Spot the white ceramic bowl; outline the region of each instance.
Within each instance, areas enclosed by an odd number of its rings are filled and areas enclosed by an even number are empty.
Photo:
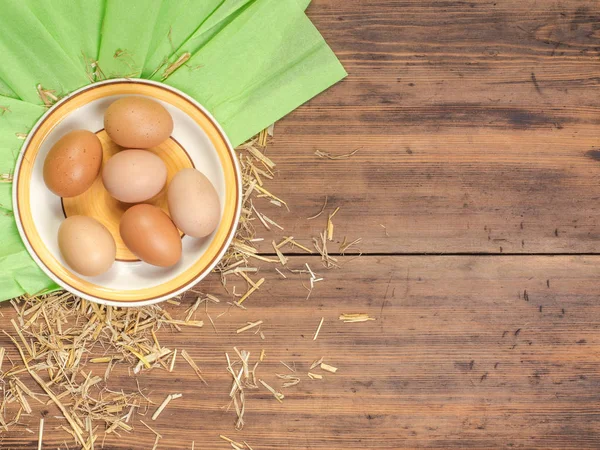
[[[46,274],[64,289],[91,301],[114,306],[141,306],[159,302],[178,295],[198,282],[214,268],[231,243],[240,217],[242,190],[240,170],[234,150],[216,120],[199,104],[184,93],[160,83],[134,79],[116,79],[93,84],[74,92],[49,109],[29,133],[18,158],[13,181],[13,199],[16,222],[22,238],[30,254]],[[179,168],[193,166],[206,175],[214,185],[219,195],[222,207],[220,224],[212,235],[204,239],[182,237],[183,254],[179,263],[170,268],[155,267],[137,260],[123,245],[118,234],[118,221],[127,206],[119,204],[106,193],[99,177],[87,192],[77,197],[63,200],[48,190],[43,179],[43,165],[46,155],[57,140],[68,132],[77,129],[85,129],[97,133],[103,143],[104,161],[120,148],[109,140],[103,129],[103,116],[106,109],[115,99],[130,95],[146,96],[162,103],[173,117],[174,128],[170,141],[152,150],[162,158],[169,168],[169,180]],[[85,214],[100,220],[111,232],[117,243],[118,250],[117,261],[107,273],[96,277],[80,276],[67,266],[60,254],[57,241],[58,228],[65,217],[74,214]],[[165,190],[149,202],[166,209]]]

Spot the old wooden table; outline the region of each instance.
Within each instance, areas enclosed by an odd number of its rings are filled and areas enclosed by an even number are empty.
[[[159,448],[196,449],[230,448],[218,435],[246,441],[255,449],[545,448],[600,448],[600,307],[597,281],[600,273],[600,12],[597,0],[430,1],[426,0],[314,0],[307,12],[347,67],[350,77],[278,123],[269,155],[278,163],[278,177],[268,187],[289,202],[291,213],[269,206],[262,210],[286,229],[272,236],[292,235],[306,245],[322,230],[325,218],[308,221],[328,197],[328,213],[336,206],[334,253],[343,239],[360,239],[361,256],[339,257],[343,268],[325,271],[316,255],[290,254],[290,267],[298,268],[307,263],[324,277],[307,301],[300,277],[283,278],[264,264],[265,287],[247,301],[248,312],[233,310],[216,321],[218,335],[210,327],[162,337],[169,346],[188,349],[204,370],[209,386],[200,385],[184,362],[172,373],[156,370],[139,378],[156,402],[172,391],[184,393],[153,424],[163,435]],[[279,361],[294,363],[302,377],[300,385],[284,390],[286,397],[280,405],[265,389],[248,394],[245,429],[235,432],[233,412],[224,412],[230,384],[223,355],[234,347],[267,354],[260,373],[267,382],[279,386],[274,374],[287,372]],[[135,432],[106,440],[105,449],[151,449],[155,437],[140,425]],[[322,356],[340,371],[313,382],[306,377],[309,363]],[[1,448],[37,448],[37,437],[24,431],[5,435]],[[62,448],[65,435],[53,429],[61,423],[47,419],[44,448]],[[236,335],[235,329],[250,320],[264,320],[265,341],[250,332]],[[371,314],[377,321],[345,325],[337,319],[340,312]],[[321,160],[314,155],[315,149],[341,155],[360,147],[356,156],[342,160]],[[131,390],[134,381],[124,372],[112,384]],[[202,290],[221,292],[215,277],[203,284]],[[312,337],[322,316],[325,321],[316,342]],[[3,327],[10,316],[10,308],[3,307]],[[37,416],[31,418],[32,430],[37,431]]]

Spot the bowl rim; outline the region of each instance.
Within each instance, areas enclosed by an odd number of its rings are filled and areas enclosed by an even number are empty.
[[[70,93],[49,108],[37,121],[30,131],[20,149],[14,170],[12,196],[13,208],[15,220],[21,239],[29,254],[44,273],[62,288],[81,298],[100,304],[119,307],[137,307],[155,304],[177,296],[190,288],[206,277],[215,268],[230,246],[235,236],[241,215],[242,199],[242,183],[241,170],[236,153],[227,135],[219,123],[209,111],[195,99],[176,88],[156,81],[136,78],[115,78],[84,86]],[[19,209],[18,192],[20,169],[31,140],[39,128],[51,114],[65,103],[81,93],[106,85],[123,84],[142,84],[160,88],[182,97],[203,113],[217,130],[222,138],[233,163],[233,168],[236,184],[235,188],[237,200],[232,221],[224,241],[212,260],[195,276],[177,288],[167,293],[149,299],[121,301],[101,298],[87,293],[70,285],[50,270],[37,254],[30,242],[24,229]]]

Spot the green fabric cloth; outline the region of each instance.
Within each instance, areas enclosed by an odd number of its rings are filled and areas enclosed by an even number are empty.
[[[0,251],[0,298],[7,299],[27,293],[32,294],[40,292],[44,290],[54,290],[56,286],[35,263],[31,258],[25,248],[20,238],[13,216],[5,211],[0,211],[0,236],[1,240]]]
[[[223,2],[223,0],[181,0],[176,2],[164,1],[159,14],[160,19],[156,24],[142,73],[142,78],[150,78],[152,74],[161,68],[164,70],[166,58],[171,58],[182,43],[187,40]]]
[[[163,81],[185,92],[203,104],[220,122],[234,145],[238,145],[344,77],[346,72],[304,12],[310,0],[3,0],[0,18],[0,57],[0,172],[5,175],[12,172],[17,154],[23,142],[17,135],[27,133],[45,111],[36,87],[38,84],[62,96],[91,82],[91,63],[96,60],[105,77],[142,77],[162,81],[167,67],[188,52],[190,59]],[[0,183],[0,300],[57,288],[44,274],[30,257],[20,239],[13,217],[9,183]]]
[[[180,53],[187,51],[195,51],[223,26],[231,22],[243,8],[256,0],[181,0],[176,2],[164,1],[159,14],[160,19],[156,24],[152,41],[150,45],[142,77],[149,78],[154,74],[165,68],[165,58],[171,62],[175,61]],[[195,47],[182,50],[180,46],[194,36],[198,36]],[[311,0],[296,0],[301,8],[305,10]],[[207,30],[213,30],[213,34],[204,34]],[[204,35],[203,40],[199,37]]]
[[[24,135],[28,133],[32,126],[45,111],[43,107],[11,98],[0,96],[0,173],[4,174],[8,174],[12,173],[20,148],[24,142],[16,134]],[[11,183],[0,182],[0,214],[5,210],[12,211],[11,187]],[[0,251],[3,244],[2,234],[2,229],[0,229]],[[0,264],[0,272],[2,267]]]
[[[4,96],[18,99],[19,98],[17,94],[1,79],[0,80],[0,96]]]
[[[200,31],[181,46],[183,51],[196,51],[188,63],[188,67],[182,67],[167,79],[166,83],[188,93],[209,109],[221,124],[234,145],[242,143],[261,129],[265,128],[345,76],[346,72],[314,26],[306,17],[296,0],[264,0],[252,3],[227,25],[220,21],[216,24],[207,25],[208,31]],[[212,34],[216,27],[219,31],[198,49],[198,40],[204,42],[207,33]]]
[[[256,3],[256,1],[250,0],[224,0],[221,5],[208,16],[178,49],[176,54],[171,56],[170,60],[174,61],[178,55],[187,52],[194,54],[216,35],[239,16],[246,8]],[[268,29],[267,33],[271,32]],[[263,1],[258,3],[265,3]]]
[[[25,4],[74,63],[85,71],[85,60],[93,61],[97,59],[101,33],[101,28],[105,2],[101,0],[89,0],[78,2],[71,0],[21,0]]]
[[[142,71],[162,2],[161,0],[106,0],[106,7],[101,34],[101,40],[98,63],[107,78],[124,77],[140,77]]]
[[[311,1],[312,0],[297,0],[300,7],[304,10],[306,10],[308,7]]]
[[[44,89],[55,91],[56,95],[64,95],[89,83],[83,67],[76,65],[22,0],[3,0],[0,16],[0,55],[1,60],[0,69],[0,77],[22,100],[36,104],[42,104],[36,87],[39,83]]]

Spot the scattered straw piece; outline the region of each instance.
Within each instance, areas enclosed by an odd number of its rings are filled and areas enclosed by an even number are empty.
[[[231,439],[223,435],[218,436],[223,440],[224,440],[230,443],[235,445],[240,448],[243,448],[244,446],[244,444],[242,444]]]
[[[263,349],[261,349],[261,351],[259,359],[262,362],[263,361],[266,355],[265,350]]]
[[[285,374],[284,375],[280,374],[276,374],[276,375],[279,379],[286,380],[282,383],[282,387],[285,388],[291,387],[296,385],[300,383],[301,379],[298,377],[293,375]]]
[[[249,362],[250,353],[244,350],[240,351],[234,347],[236,354],[240,359],[241,367],[238,371],[234,370],[229,355],[225,354],[227,361],[227,371],[233,376],[233,383],[229,394],[231,401],[228,408],[233,404],[236,412],[237,418],[235,426],[236,430],[241,430],[244,425],[245,401],[245,388],[249,388],[253,389],[257,388],[255,378],[255,372],[259,363],[258,361],[250,371],[248,360]]]
[[[203,321],[199,321],[171,320],[165,320],[165,322],[174,325],[187,326],[200,328],[203,327],[204,323]]]
[[[82,433],[83,432],[80,426],[73,418],[67,409],[60,401],[52,391],[40,377],[28,367],[28,371],[30,375],[46,393],[52,400],[61,411],[66,420],[68,421],[72,428],[74,435],[82,446],[86,450],[90,448],[86,440],[84,440]]]
[[[15,339],[8,333],[4,330],[1,331],[13,342],[13,343],[17,349],[24,363],[26,368],[29,368],[28,363],[24,353],[21,347]]]
[[[338,369],[338,368],[335,367],[324,363],[321,363],[320,366],[321,369],[327,371],[331,373],[336,373]]]
[[[265,280],[266,279],[262,278],[244,294],[240,300],[236,302],[239,306],[240,305],[253,293],[257,290],[258,290],[260,286],[264,283]]]
[[[253,204],[251,202],[251,208],[254,213],[258,218],[263,225],[267,230],[271,230],[270,226],[267,223],[265,219],[265,216],[258,212],[255,208]]]
[[[158,435],[156,435],[155,440],[153,445],[152,450],[156,450],[157,449],[160,438]]]
[[[359,151],[362,147],[360,147],[347,154],[337,155],[339,156],[334,156],[327,152],[319,151],[321,150],[316,150],[314,154],[319,157],[321,158],[325,158],[331,160],[335,160],[346,159],[351,157]]]
[[[270,392],[274,395],[275,399],[281,403],[285,396],[281,393],[272,388],[272,387],[265,382],[259,378],[259,382]]]
[[[240,276],[246,280],[248,284],[252,287],[257,287],[257,284],[247,275],[243,271],[239,273],[239,277]]]
[[[237,334],[239,334],[243,332],[253,328],[262,324],[263,322],[264,321],[260,320],[256,322],[248,322],[248,325],[245,326],[237,330],[236,331]]]
[[[314,369],[322,363],[324,359],[324,357],[321,357],[320,359],[313,361],[313,362],[310,367],[310,370]]]
[[[322,375],[309,372],[308,371],[308,376],[309,378],[314,380],[317,379],[323,379],[323,377]]]
[[[29,344],[25,338],[24,337],[20,329],[17,325],[14,319],[11,319],[11,323],[22,342],[29,355],[29,356],[33,356],[33,353],[31,348]]]
[[[12,183],[13,181],[13,175],[9,173],[3,173],[1,174],[0,175],[0,183]]]
[[[320,331],[324,321],[324,317],[322,317],[320,322],[318,326],[314,335],[313,340],[314,341],[316,340]]]
[[[296,241],[292,239],[290,242],[292,245],[297,247],[301,249],[310,254],[313,254],[313,251],[304,246],[300,244]]]
[[[21,386],[15,384],[14,389],[14,393],[17,400],[21,406],[22,408],[27,414],[31,414],[32,410],[28,402],[22,393]]]
[[[43,435],[44,429],[44,418],[40,418],[39,430],[38,439],[38,450],[42,450]]]
[[[351,247],[362,242],[362,238],[359,238],[351,242],[347,243],[346,238],[345,236],[344,239],[341,245],[339,250],[342,255]]]
[[[316,277],[314,273],[308,264],[309,263],[305,263],[305,267],[306,266],[308,271],[310,274],[312,279],[315,279]]]
[[[278,244],[276,246],[277,249],[279,249],[288,243],[293,240],[293,237],[289,236],[291,237],[287,237],[282,241]]]
[[[321,216],[325,210],[325,209],[327,205],[328,198],[326,195],[325,198],[324,203],[320,211],[315,215],[307,218],[307,220],[312,220],[317,218]]]
[[[4,358],[5,353],[5,349],[4,347],[0,347],[0,372],[2,372],[2,366]]]
[[[219,333],[212,318],[208,312],[206,312],[207,315],[216,334],[220,334]]]
[[[220,300],[216,297],[210,294],[206,294],[207,300],[208,300],[214,303],[220,303]]]
[[[148,429],[153,433],[159,438],[162,438],[162,435],[156,431],[147,424],[142,420],[139,421]]]
[[[173,372],[175,365],[175,363],[177,355],[177,350],[176,348],[173,352],[169,368],[169,372]]]
[[[295,363],[293,363],[294,367],[295,368],[290,367],[289,365],[282,361],[279,362],[289,370],[294,373],[296,372],[295,367]]]
[[[57,96],[55,95],[55,91],[53,90],[44,89],[41,85],[42,84],[38,84],[36,88],[37,88],[38,94],[40,98],[46,107],[49,107],[59,100]]]
[[[267,222],[279,229],[283,231],[284,229],[284,228],[274,221],[268,217],[266,215],[262,214],[262,218]]]
[[[266,147],[267,146],[267,142],[269,135],[268,128],[261,130],[258,137],[258,145],[262,147]]]
[[[185,52],[174,62],[168,66],[167,67],[163,73],[161,80],[164,81],[173,73],[179,68],[183,65],[191,58],[191,54],[189,52]]]
[[[96,83],[94,82],[105,80],[106,78],[97,61],[92,58],[87,57],[84,51],[81,52],[85,65],[86,75],[91,83]]]
[[[188,310],[185,320],[187,322],[189,322],[203,300],[202,297],[198,297],[196,301]]]
[[[327,240],[331,241],[333,240],[333,236],[334,226],[332,220],[332,219],[336,214],[339,211],[340,207],[337,207],[334,211],[333,213],[328,216],[327,227]]]
[[[157,419],[162,412],[171,401],[182,397],[182,396],[181,392],[177,394],[169,394],[157,409],[153,415],[152,414],[152,419],[153,421]]]
[[[343,321],[345,323],[364,322],[377,320],[376,319],[369,316],[368,314],[364,313],[358,313],[354,314],[342,314],[339,316],[339,320]]]
[[[327,247],[327,229],[320,234],[320,239],[313,238],[313,244],[315,248],[321,256],[322,261],[324,266],[329,269],[339,267],[337,259],[329,255]]]
[[[201,381],[205,384],[207,384],[207,383],[201,374],[201,371],[197,365],[185,349],[184,348],[181,352],[182,357],[185,359],[192,368]]]
[[[282,265],[284,266],[287,264],[288,260],[279,249],[275,242],[276,241],[272,241],[272,245]]]
[[[167,348],[161,348],[161,349],[153,352],[149,354],[144,357],[144,361],[140,360],[136,366],[133,370],[135,374],[139,373],[146,364],[150,365],[160,360],[171,353],[171,350]]]
[[[272,194],[264,188],[258,185],[254,187],[257,190],[268,197],[272,198],[274,200],[278,201],[286,206],[286,208],[288,207],[286,202]]]
[[[226,271],[222,273],[222,276],[226,276],[232,274],[236,274],[251,273],[258,272],[258,268],[254,267],[236,267],[234,268]],[[245,262],[241,259],[238,263],[242,264]],[[251,240],[254,241],[256,240]]]
[[[253,147],[247,147],[246,150],[250,153],[258,160],[264,163],[271,169],[275,167],[275,163],[269,158],[262,153],[262,152],[257,149]]]
[[[106,356],[108,357],[101,357],[93,358],[88,361],[91,363],[107,363],[112,361],[114,357],[110,356]]]

